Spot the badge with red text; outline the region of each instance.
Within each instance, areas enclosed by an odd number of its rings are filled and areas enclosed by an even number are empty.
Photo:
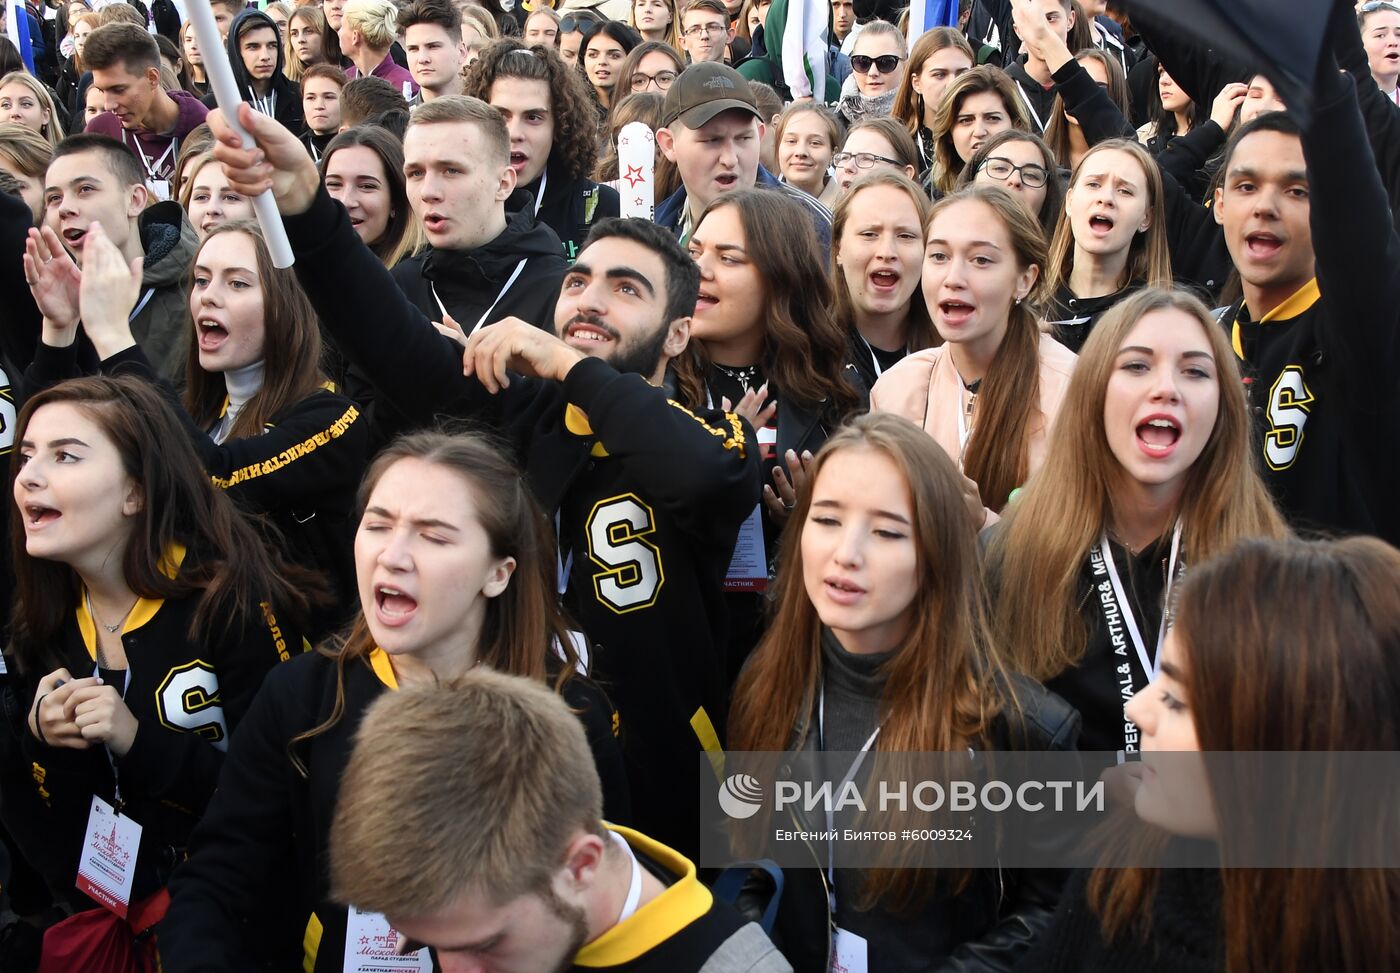
[[[381,914],[361,912],[351,906],[348,911],[346,938],[343,965],[344,973],[431,973],[433,966],[429,949],[424,948],[403,956],[397,953],[398,934]]]
[[[76,886],[81,891],[122,918],[127,918],[142,827],[129,817],[118,814],[112,806],[99,797],[94,796],[80,857]]]

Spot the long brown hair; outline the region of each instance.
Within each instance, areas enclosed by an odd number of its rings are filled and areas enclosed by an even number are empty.
[[[556,691],[574,675],[578,661],[556,593],[557,550],[551,527],[505,450],[482,436],[426,431],[403,435],[379,453],[369,467],[358,491],[358,509],[361,516],[383,474],[400,460],[415,459],[452,471],[472,494],[479,521],[488,538],[493,558],[514,557],[517,566],[504,593],[487,600],[477,654],[480,665],[544,682],[551,652],[559,654],[559,670],[553,681]],[[297,743],[315,737],[335,726],[344,715],[346,666],[366,660],[376,646],[361,607],[347,634],[316,649],[335,662],[337,685],[333,710],[324,723],[293,738],[288,747],[294,764],[304,772],[304,766],[293,750]]]
[[[118,450],[124,470],[141,493],[141,507],[132,518],[131,535],[123,554],[122,573],[126,585],[138,596],[155,599],[199,597],[189,633],[191,639],[219,639],[237,619],[253,617],[264,602],[292,628],[301,628],[321,589],[305,572],[284,564],[223,492],[215,489],[173,408],[149,382],[128,376],[75,378],[44,390],[28,399],[17,420],[19,442],[35,412],[47,404],[70,403],[97,424]],[[19,505],[10,503],[10,539],[15,578],[12,638],[17,664],[25,671],[46,672],[65,664],[56,651],[57,633],[72,616],[81,596],[81,580],[67,564],[31,557],[26,551],[26,534]],[[159,568],[169,549],[178,542],[190,552],[174,579]],[[12,486],[25,461],[17,447],[10,458]]]
[[[1400,651],[1400,552],[1372,537],[1336,541],[1245,541],[1188,573],[1182,585],[1173,632],[1182,655],[1182,678],[1202,751],[1400,751]],[[1222,869],[1226,973],[1300,973],[1322,969],[1400,969],[1400,935],[1393,920],[1400,911],[1400,869]],[[1147,933],[1159,875],[1156,869],[1096,869],[1089,881],[1088,898],[1109,939]],[[1258,807],[1257,784],[1243,775],[1211,774],[1210,784],[1223,841],[1250,828],[1239,813]]]
[[[696,222],[697,228],[710,213],[729,205],[737,209],[745,237],[744,250],[765,283],[761,368],[781,396],[814,409],[824,404],[842,417],[859,407],[858,395],[845,376],[849,342],[833,316],[832,286],[812,225],[803,207],[784,194],[754,188],[722,194],[709,204]],[[703,341],[693,343],[703,356]]]
[[[1119,286],[1123,287],[1135,281],[1142,281],[1147,287],[1170,288],[1173,282],[1167,237],[1163,182],[1161,172],[1156,162],[1141,144],[1131,139],[1112,139],[1094,145],[1074,170],[1066,195],[1066,204],[1062,210],[1050,247],[1048,269],[1046,275],[1052,293],[1068,281],[1073,267],[1075,243],[1069,209],[1068,194],[1073,192],[1090,159],[1097,153],[1113,150],[1125,152],[1137,161],[1144,172],[1148,197],[1148,230],[1135,234],[1129,245],[1129,254]]]
[[[890,115],[903,123],[912,137],[918,137],[920,129],[924,127],[924,116],[928,107],[922,94],[914,90],[911,79],[921,73],[927,60],[939,51],[949,48],[955,48],[966,55],[971,66],[975,67],[977,63],[976,55],[962,32],[952,27],[939,27],[927,31],[918,38],[910,52],[905,74],[897,93]]]
[[[857,178],[838,201],[833,213],[831,260],[831,277],[834,289],[836,321],[853,333],[856,328],[856,316],[848,282],[838,263],[840,255],[840,242],[856,200],[864,189],[879,186],[887,186],[903,191],[910,199],[916,210],[920,227],[926,227],[931,205],[922,189],[902,172],[887,168],[877,168]],[[939,345],[943,341],[934,328],[920,287],[916,286],[908,312],[908,350],[912,352]]]
[[[387,129],[377,124],[365,123],[338,133],[324,149],[318,168],[324,184],[330,160],[335,153],[346,148],[365,147],[377,156],[383,168],[391,203],[390,218],[382,236],[368,246],[386,268],[391,269],[422,246],[425,238],[420,222],[414,217],[406,192],[406,182],[403,170],[404,161],[402,140]]]
[[[999,96],[1013,128],[1022,131],[1030,131],[1029,120],[1013,80],[1002,70],[993,66],[983,65],[974,68],[957,78],[947,87],[935,117],[934,136],[934,185],[939,192],[948,193],[952,191],[959,175],[966,164],[957,153],[952,134],[958,115],[967,99],[976,94],[993,93]]]
[[[981,384],[976,403],[976,418],[963,457],[963,473],[978,484],[983,502],[995,512],[1003,509],[1012,491],[1025,483],[1029,475],[1029,448],[1031,417],[1039,402],[1040,368],[1040,333],[1036,310],[1048,292],[1042,272],[1022,302],[1009,305],[1006,332]],[[973,185],[942,199],[932,207],[924,232],[927,239],[939,214],[959,203],[979,202],[992,209],[1008,233],[1019,269],[1045,268],[1046,244],[1038,223],[1019,199],[999,186]]]
[[[1106,391],[1120,349],[1132,329],[1148,313],[1169,308],[1181,311],[1198,320],[1214,357],[1220,391],[1218,413],[1209,440],[1186,476],[1177,511],[1183,523],[1182,549],[1188,565],[1195,565],[1245,537],[1283,537],[1288,531],[1259,476],[1250,442],[1250,423],[1235,357],[1222,331],[1201,301],[1185,291],[1145,288],[1119,303],[1100,320],[1081,352],[1047,447],[1045,463],[1006,514],[989,552],[989,569],[997,587],[994,611],[999,645],[1015,668],[1044,682],[1082,660],[1086,636],[1077,587],[1090,548],[1100,537],[1111,512],[1115,490],[1126,475],[1109,447],[1104,425]]]
[[[235,221],[214,227],[198,251],[220,235],[239,233],[248,236],[253,242],[263,302],[264,336],[263,359],[265,366],[263,386],[237,415],[228,438],[242,438],[260,435],[272,419],[296,403],[311,395],[326,382],[320,367],[322,346],[318,320],[292,270],[275,268],[259,227],[254,221]],[[228,392],[222,374],[205,371],[199,364],[197,327],[190,319],[183,405],[196,424],[207,429],[220,418]],[[198,264],[198,252],[190,265]]]
[[[873,412],[854,419],[829,438],[816,457],[783,539],[773,621],[737,680],[729,727],[729,743],[734,751],[785,751],[800,748],[813,729],[813,711],[823,671],[822,624],[805,590],[801,538],[810,510],[813,489],[830,457],[845,449],[868,449],[886,455],[901,471],[910,497],[916,555],[916,583],[909,637],[882,669],[885,683],[880,704],[881,730],[875,750],[888,753],[949,752],[984,743],[992,718],[1001,711],[1005,692],[998,663],[988,650],[978,573],[976,534],[961,498],[961,478],[951,460],[922,430],[901,416]],[[896,909],[927,890],[934,876],[920,868],[869,871],[862,899]]]

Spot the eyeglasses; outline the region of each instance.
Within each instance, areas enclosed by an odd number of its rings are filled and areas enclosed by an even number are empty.
[[[1380,10],[1387,10],[1400,13],[1400,6],[1388,0],[1373,0],[1373,2],[1364,3],[1359,9],[1360,14],[1365,14]]]
[[[903,166],[899,161],[883,156],[867,152],[854,153],[844,152],[839,152],[832,156],[832,165],[836,168],[841,168],[849,161],[853,160],[858,168],[869,169],[873,167],[877,161],[893,166]]]
[[[1043,166],[1032,163],[1017,166],[1009,160],[1001,157],[990,157],[982,163],[981,170],[993,178],[1002,181],[1007,181],[1013,173],[1019,173],[1021,181],[1026,187],[1039,188],[1046,184],[1049,174]]]
[[[892,74],[900,63],[905,59],[897,55],[890,54],[872,58],[866,55],[850,55],[851,70],[859,74],[864,75],[870,72],[872,65],[877,68],[881,74]]]
[[[673,71],[664,70],[658,72],[654,75],[648,75],[639,71],[634,72],[631,78],[630,85],[632,91],[637,92],[644,91],[650,84],[654,84],[659,91],[667,91],[676,79],[677,73]]]
[[[682,32],[685,37],[692,39],[698,39],[703,36],[707,37],[711,35],[727,33],[727,26],[716,23],[709,23],[711,24],[695,25],[687,28]]]
[[[595,13],[575,13],[566,15],[561,19],[559,29],[561,33],[586,32],[602,22]]]

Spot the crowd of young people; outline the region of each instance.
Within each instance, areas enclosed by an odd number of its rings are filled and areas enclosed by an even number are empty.
[[[1400,464],[1399,5],[1332,0],[1300,98],[1296,63],[1253,62],[1205,33],[1143,2],[977,0],[915,37],[894,2],[637,0],[590,5],[433,0],[211,1],[242,103],[218,106],[196,36],[171,4],[74,2],[32,17],[48,43],[34,68],[0,72],[0,449],[12,458],[0,702],[0,965],[7,969],[316,970],[455,969],[1292,971],[1400,969],[1400,869],[829,868],[820,857],[733,897],[696,865],[710,780],[725,751],[1101,751],[1128,763],[1155,751],[1400,750]],[[1230,841],[1177,818],[1149,777],[1127,775],[1128,806],[1167,840]],[[274,200],[295,264],[279,269],[252,200]],[[1217,799],[1249,797],[1249,783],[1213,780]],[[618,142],[629,121],[648,129],[641,153]]]

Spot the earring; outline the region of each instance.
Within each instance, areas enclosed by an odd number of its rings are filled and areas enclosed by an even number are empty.
[[[1016,306],[1020,306],[1023,300],[1023,297],[1018,296],[1014,302]]]

